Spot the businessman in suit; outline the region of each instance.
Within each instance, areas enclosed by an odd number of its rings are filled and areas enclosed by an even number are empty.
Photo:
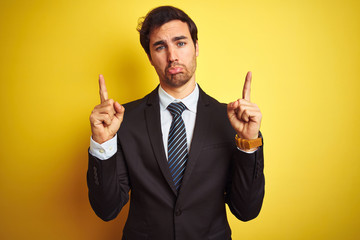
[[[90,116],[92,134],[89,153],[89,164],[87,176],[90,203],[96,214],[105,221],[115,218],[129,199],[129,192],[131,191],[129,215],[123,232],[123,239],[138,240],[146,239],[165,240],[200,240],[204,239],[219,240],[231,239],[231,232],[226,215],[225,202],[236,217],[243,221],[251,220],[259,214],[264,196],[263,155],[262,137],[260,131],[261,113],[257,105],[250,101],[251,72],[246,75],[242,98],[228,104],[222,104],[206,94],[195,81],[196,59],[199,53],[196,24],[182,11],[173,7],[165,6],[156,8],[149,12],[139,27],[140,41],[159,77],[160,84],[156,89],[143,98],[123,105],[109,98],[103,75],[99,76],[100,95],[101,103],[95,107]]]

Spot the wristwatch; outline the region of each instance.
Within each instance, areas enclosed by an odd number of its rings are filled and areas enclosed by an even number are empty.
[[[251,140],[239,138],[237,134],[235,136],[235,140],[237,147],[243,150],[248,150],[262,146],[262,138],[252,139]]]

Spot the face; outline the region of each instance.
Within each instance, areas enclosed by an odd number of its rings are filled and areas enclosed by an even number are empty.
[[[183,86],[189,82],[195,82],[196,58],[199,53],[197,41],[195,47],[192,40],[187,23],[177,20],[173,20],[153,30],[150,35],[150,54],[149,58],[151,63],[154,67],[159,77],[161,86],[169,88],[177,88]]]

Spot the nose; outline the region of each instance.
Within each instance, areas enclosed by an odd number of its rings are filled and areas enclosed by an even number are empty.
[[[170,46],[168,48],[168,60],[169,62],[173,62],[178,61],[177,52],[175,48]]]

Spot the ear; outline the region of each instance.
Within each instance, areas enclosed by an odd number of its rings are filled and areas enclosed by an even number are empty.
[[[196,57],[200,56],[199,55],[199,47],[198,40],[196,40],[195,49],[196,53]]]

